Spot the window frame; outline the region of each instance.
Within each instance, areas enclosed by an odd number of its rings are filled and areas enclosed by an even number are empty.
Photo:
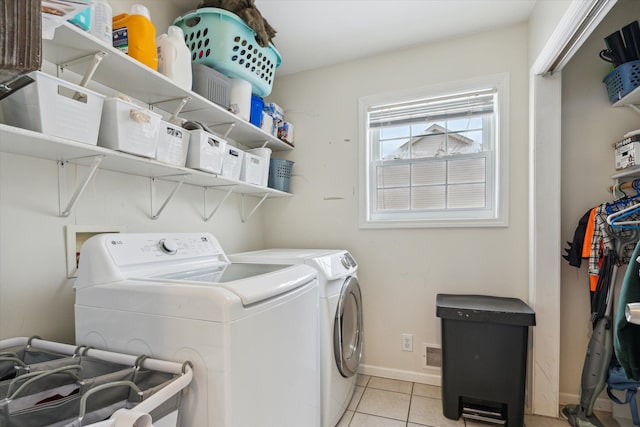
[[[508,211],[509,189],[508,183],[509,169],[509,73],[502,73],[462,81],[452,82],[361,97],[359,103],[359,228],[425,228],[448,227],[501,227],[508,226]],[[377,160],[372,159],[372,147],[368,122],[368,111],[370,107],[405,102],[423,98],[436,98],[458,93],[487,89],[495,87],[497,100],[495,115],[494,139],[489,150],[471,155],[465,154],[453,157],[451,159],[480,156],[486,158],[488,170],[487,177],[487,200],[492,201],[493,205],[485,210],[481,209],[468,209],[435,211],[384,213],[375,210],[376,204],[376,186],[375,168]],[[425,160],[412,159],[413,163],[435,161],[430,158]],[[407,158],[404,162],[412,162]],[[487,211],[482,214],[477,213]]]

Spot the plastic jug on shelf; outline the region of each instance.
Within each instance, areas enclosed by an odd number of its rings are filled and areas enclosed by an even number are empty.
[[[94,0],[93,4],[90,9],[91,11],[91,23],[89,32],[100,40],[112,46],[113,39],[112,38],[112,8],[106,0]]]
[[[149,11],[145,6],[136,4],[132,6],[131,14],[124,13],[114,16],[112,21],[113,33],[113,46],[119,49],[128,55],[146,65],[154,70],[158,70],[158,59],[156,45],[156,32],[155,27],[151,21]]]
[[[180,27],[174,26],[169,26],[167,34],[160,35],[157,39],[158,67],[158,71],[172,80],[178,85],[184,89],[191,90],[192,84],[191,51],[185,44],[183,31]]]

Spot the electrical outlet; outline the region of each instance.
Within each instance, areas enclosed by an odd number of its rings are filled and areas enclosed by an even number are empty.
[[[401,345],[402,351],[412,352],[413,350],[413,335],[411,334],[404,333],[403,335],[402,333]]]

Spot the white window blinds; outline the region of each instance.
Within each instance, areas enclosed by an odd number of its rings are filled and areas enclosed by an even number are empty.
[[[376,106],[369,108],[369,127],[395,126],[412,123],[420,120],[425,121],[436,121],[464,117],[470,114],[478,115],[494,113],[495,89],[487,89],[483,90],[429,99],[424,99],[394,104]]]
[[[367,204],[369,221],[392,224],[407,221],[454,220],[485,220],[495,218],[497,195],[496,177],[498,138],[499,85],[489,85],[471,90],[442,91],[436,96],[416,97],[413,101],[407,98],[394,102],[387,97],[384,102],[370,103],[361,111],[365,116],[367,136]]]

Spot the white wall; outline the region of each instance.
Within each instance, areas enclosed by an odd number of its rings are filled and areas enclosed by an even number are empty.
[[[291,187],[296,196],[277,205],[271,204],[266,211],[266,244],[272,247],[339,247],[351,250],[360,266],[359,275],[363,293],[365,330],[365,365],[389,375],[419,377],[433,372],[421,368],[420,343],[440,343],[440,323],[435,314],[435,297],[437,293],[475,293],[527,298],[527,26],[523,24],[472,36],[436,43],[340,65],[281,77],[276,82],[271,99],[283,107],[286,115],[295,126],[296,148],[288,157],[295,161]],[[510,226],[503,228],[382,230],[359,230],[358,225],[358,97],[390,91],[460,80],[507,71],[511,78],[510,155]],[[414,333],[414,353],[400,351],[401,333]],[[498,55],[495,46],[502,46]]]
[[[563,70],[562,75],[562,182],[561,190],[562,210],[562,242],[572,240],[574,231],[581,216],[590,208],[611,199],[608,187],[612,184],[611,175],[615,173],[613,149],[611,144],[621,139],[623,134],[640,127],[640,116],[628,108],[614,109],[610,105],[602,79],[609,72],[609,64],[599,59],[598,52],[605,47],[603,38],[640,16],[640,2],[629,0],[621,0],[614,8]],[[578,394],[583,360],[591,328],[589,320],[590,310],[586,259],[579,270],[562,261],[561,355],[561,392],[568,394]],[[618,278],[622,277],[625,269],[621,269]]]
[[[126,226],[127,232],[176,232],[211,231],[228,252],[258,249],[264,247],[262,213],[260,209],[245,224],[240,221],[240,196],[232,196],[208,223],[203,221],[203,188],[184,184],[157,221],[149,218],[150,194],[150,179],[100,170],[68,218],[58,218],[58,175],[56,162],[3,153],[0,156],[0,339],[21,336],[39,335],[45,339],[74,343],[74,333],[72,281],[66,279],[65,225]],[[208,209],[225,193],[209,190],[207,195]],[[75,188],[75,166],[68,173],[71,190]],[[168,194],[170,187],[160,182],[158,195]],[[84,178],[86,170],[78,167],[77,175]],[[279,202],[275,199],[264,204]]]
[[[529,64],[530,66],[537,58],[566,11],[573,0],[554,0],[552,1],[537,1],[528,21],[529,29],[529,40],[528,44]]]

